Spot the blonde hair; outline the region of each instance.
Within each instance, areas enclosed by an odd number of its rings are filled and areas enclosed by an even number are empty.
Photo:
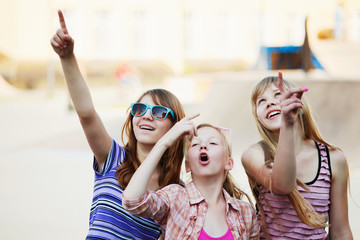
[[[251,101],[252,105],[252,112],[256,120],[258,130],[263,140],[259,142],[264,152],[266,166],[271,168],[274,161],[274,157],[276,152],[278,140],[276,136],[262,125],[259,120],[256,113],[256,102],[259,95],[263,94],[266,89],[273,84],[277,87],[278,85],[278,77],[266,77],[253,88]],[[314,228],[323,228],[329,226],[326,223],[327,218],[318,214],[304,197],[299,192],[296,187],[288,196],[289,200],[294,208],[301,221],[307,225]],[[301,132],[303,139],[311,139],[324,144],[331,148],[338,149],[328,143],[322,138],[314,120],[313,120],[309,106],[304,97],[302,97],[303,103],[302,114],[299,114],[298,118],[301,128]],[[264,212],[263,208],[259,202],[257,194],[261,194],[258,188],[258,183],[249,177],[249,182],[262,217],[262,225],[268,237],[268,234],[264,217]],[[296,181],[298,185],[307,190],[308,190],[308,187],[298,179]],[[285,80],[284,83],[287,88],[295,87],[295,85]],[[276,220],[276,215],[265,198],[265,201]]]
[[[234,181],[232,176],[229,171],[227,171],[225,177],[224,183],[223,184],[223,188],[228,192],[230,196],[238,199],[242,199],[245,196],[252,205],[254,205],[253,204],[249,196],[236,185]],[[208,127],[213,128],[219,132],[224,141],[224,144],[226,148],[226,156],[231,159],[232,153],[231,144],[226,136],[224,132],[225,132],[224,128],[215,126],[207,123],[204,123],[197,126],[197,129]],[[186,139],[184,149],[187,151],[188,148],[190,144],[191,143],[187,140]],[[185,154],[186,162],[187,160],[187,152]]]

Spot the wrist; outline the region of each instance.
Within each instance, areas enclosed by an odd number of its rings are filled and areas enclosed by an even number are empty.
[[[165,152],[171,145],[168,143],[170,142],[165,139],[162,138],[158,140],[154,147],[155,148],[161,151]]]
[[[75,58],[74,52],[72,52],[67,54],[61,55],[60,56],[59,54],[60,60],[62,60],[66,61],[71,60]]]
[[[285,128],[293,128],[295,126],[295,122],[289,119],[287,119],[283,118],[282,121],[282,122],[281,126]]]

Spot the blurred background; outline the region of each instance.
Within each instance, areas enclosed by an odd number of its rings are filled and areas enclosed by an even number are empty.
[[[312,108],[314,116],[325,139],[343,150],[349,161],[350,177],[349,216],[354,238],[360,238],[360,192],[357,186],[360,182],[360,127],[359,123],[360,109],[360,2],[356,0],[289,0],[225,0],[221,1],[209,0],[105,0],[101,1],[85,0],[72,1],[68,0],[0,0],[0,208],[0,239],[84,239],[87,233],[93,183],[92,154],[72,106],[64,81],[59,59],[50,46],[50,39],[59,27],[57,9],[63,10],[70,35],[75,39],[75,53],[91,91],[94,103],[110,134],[119,142],[121,129],[129,104],[148,88],[166,88],[178,96],[188,114],[200,112],[201,116],[194,122],[208,122],[232,129],[235,166],[232,172],[240,187],[249,192],[246,176],[240,162],[241,153],[251,144],[259,140],[250,107],[250,92],[257,82],[269,75],[277,75],[277,71],[281,70],[285,78],[310,89],[306,96]]]

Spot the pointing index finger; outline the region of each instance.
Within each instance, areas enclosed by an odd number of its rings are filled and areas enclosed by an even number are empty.
[[[299,99],[301,99],[305,91],[306,93],[308,90],[308,88],[304,87],[302,87],[298,89],[299,90],[295,92],[295,96]]]
[[[61,10],[58,10],[59,21],[61,28],[64,32],[65,33],[67,34],[68,33],[66,25],[64,16]]]
[[[278,81],[279,79],[278,86],[281,93],[285,92],[284,84],[282,74],[281,72],[278,72]]]
[[[189,120],[191,120],[199,116],[200,114],[201,113],[197,113],[192,115],[191,115],[188,117],[186,118]]]

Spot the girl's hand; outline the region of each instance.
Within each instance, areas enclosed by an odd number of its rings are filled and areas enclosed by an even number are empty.
[[[183,137],[187,135],[190,141],[193,137],[193,136],[197,136],[197,131],[195,126],[192,120],[200,115],[199,113],[198,113],[188,117],[185,117],[176,123],[159,141],[164,144],[165,144],[167,148],[174,144],[178,139]]]
[[[69,56],[73,53],[74,45],[74,41],[68,32],[63,14],[61,10],[58,10],[59,21],[60,23],[60,27],[50,40],[51,45],[56,53],[62,58]]]
[[[303,93],[307,91],[309,89],[305,88],[291,88],[287,89],[285,88],[281,72],[278,73],[279,82],[279,86],[278,86],[281,94],[280,103],[281,111],[282,115],[282,119],[286,124],[290,126],[294,124],[300,111],[298,110],[302,108],[303,104],[301,100]]]
[[[196,114],[189,117],[185,117],[175,124],[167,133],[162,136],[152,149],[145,159],[141,164],[132,177],[126,188],[123,193],[123,197],[128,200],[132,200],[137,199],[144,196],[145,193],[152,175],[155,171],[161,158],[166,150],[168,148],[177,140],[181,137],[188,135],[190,137],[196,135],[196,128],[191,120],[200,115]]]

